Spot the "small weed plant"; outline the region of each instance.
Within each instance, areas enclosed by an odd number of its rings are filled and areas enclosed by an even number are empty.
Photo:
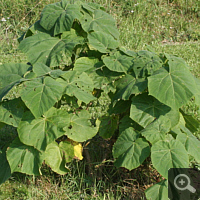
[[[147,199],[167,199],[168,177],[168,168],[188,168],[191,161],[200,162],[200,142],[193,134],[197,129],[200,123],[191,116],[187,115],[183,112],[182,106],[186,104],[193,98],[198,106],[200,102],[200,81],[191,74],[188,66],[183,59],[166,53],[158,54],[152,51],[143,51],[135,52],[120,46],[119,33],[113,18],[98,4],[63,0],[60,2],[48,5],[42,11],[40,20],[31,26],[19,39],[19,47],[28,57],[29,63],[12,63],[0,65],[0,117],[1,127],[6,124],[16,127],[18,135],[11,143],[5,144],[0,153],[0,184],[4,183],[14,171],[32,175],[41,175],[41,168],[44,161],[55,173],[63,175],[69,172],[67,164],[74,159],[82,159],[82,146],[83,142],[90,140],[97,134],[105,139],[115,138],[112,152],[115,166],[131,170],[137,168],[149,157],[154,167],[163,177],[162,181],[147,189],[146,194]],[[105,116],[95,120],[88,111],[92,104],[103,94],[110,98],[110,105]],[[6,99],[6,95],[13,87],[18,87],[20,92],[19,97],[10,100]]]

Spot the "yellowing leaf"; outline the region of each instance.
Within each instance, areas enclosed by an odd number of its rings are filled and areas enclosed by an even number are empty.
[[[83,158],[82,154],[83,148],[81,144],[81,143],[74,141],[68,138],[67,141],[71,142],[72,146],[73,144],[74,150],[74,158],[77,159],[82,160]]]
[[[79,158],[77,159],[81,160],[83,159],[82,152],[83,148],[81,144],[77,142],[74,142],[75,146],[74,144],[74,152],[75,158]]]

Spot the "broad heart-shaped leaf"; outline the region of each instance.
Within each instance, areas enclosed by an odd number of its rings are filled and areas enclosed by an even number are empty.
[[[110,35],[105,33],[105,32],[100,31],[97,31],[93,32],[89,34],[88,33],[89,47],[92,49],[98,50],[99,52],[104,53],[108,53],[111,49],[115,49],[119,46],[119,42]]]
[[[114,115],[112,116],[107,116],[103,117],[100,119],[101,121],[99,128],[99,135],[105,139],[110,138],[114,133],[117,129],[118,127],[118,122],[119,118],[117,114],[116,116]]]
[[[27,72],[28,70],[29,72],[32,68],[31,66],[26,64],[10,63],[11,64],[6,64],[0,65],[0,100],[10,91],[13,87],[14,86],[20,83],[24,80],[24,76]]]
[[[0,185],[6,181],[7,179],[11,177],[11,170],[8,162],[6,156],[6,152],[2,151],[4,152],[0,153]]]
[[[149,188],[146,191],[145,189],[145,193],[147,200],[167,200],[168,198],[168,181],[165,179]]]
[[[63,175],[70,171],[69,170],[66,166],[66,163],[71,161],[73,159],[74,155],[74,149],[73,145],[69,142],[65,141],[63,143],[63,141],[58,144],[57,142],[53,142],[48,145],[45,151],[44,157],[45,161],[46,164],[50,166],[53,171],[57,173]]]
[[[80,11],[81,8],[80,5],[74,4],[69,4],[73,2],[71,1],[63,0],[60,2],[48,5],[44,8],[41,14],[41,17],[40,24],[44,29],[49,30],[53,29],[54,31],[54,35],[56,35],[65,31],[69,31],[70,30],[75,19],[77,19],[81,18],[82,15]]]
[[[121,52],[118,51],[116,52],[115,53],[105,57],[103,57],[103,61],[107,68],[111,70],[112,71],[121,72],[125,72],[126,74],[128,70],[132,67],[133,63],[133,57],[131,57],[121,53]]]
[[[59,101],[63,93],[63,88],[61,84],[60,84],[52,78],[50,77],[46,77],[44,78],[40,78],[25,82],[24,84],[24,88],[21,93],[21,97],[25,104],[31,111],[34,115],[35,117],[39,117],[51,108],[58,101]]]
[[[163,104],[153,97],[147,94],[148,93],[143,93],[132,98],[132,102],[130,112],[130,117],[139,124],[144,127],[145,127],[152,122],[157,118],[168,113],[171,109],[167,106]]]
[[[134,60],[134,64],[132,70],[133,70],[136,77],[146,77],[153,74],[153,72],[157,70],[162,67],[163,62],[162,61],[159,57],[159,56],[154,53],[147,51],[140,51],[137,53],[137,57]]]
[[[196,83],[192,75],[187,67],[181,62],[176,61],[178,60],[172,61],[171,59],[168,63],[169,67],[158,69],[152,76],[148,77],[148,82],[149,94],[153,96],[163,103],[175,109],[177,109],[188,102],[192,96],[196,94],[197,89],[196,88]]]
[[[89,139],[90,139],[96,135],[99,128],[98,126],[94,127],[91,124],[91,122],[89,122],[90,116],[89,112],[85,110],[81,110],[80,113],[76,114],[70,114],[70,121],[64,128],[65,132],[66,130],[66,135],[72,140],[79,142],[83,142]]]
[[[19,172],[24,173],[31,175],[41,175],[40,168],[42,164],[43,160],[43,155],[37,150],[33,147],[32,146],[28,146],[22,143],[21,142],[18,137],[8,146],[6,154],[7,154],[7,159],[11,169],[11,173],[15,172]]]
[[[165,140],[166,136],[166,132],[167,134],[170,130],[171,125],[171,121],[165,117],[163,116],[162,116],[157,119],[157,120],[150,124],[144,129],[141,132],[141,133],[146,139],[147,140],[152,144],[153,144],[161,140]]]
[[[150,152],[150,148],[148,142],[143,138],[138,138],[139,136],[139,134],[135,132],[133,128],[131,127],[122,132],[121,134],[118,138],[116,142],[113,147],[113,157],[116,159],[114,164],[118,167],[124,167],[130,170],[136,168],[142,164],[145,159],[149,156]]]
[[[52,37],[48,34],[44,33],[39,33],[25,39],[20,43],[19,48],[21,50],[28,55],[29,61],[32,65],[36,63],[36,62],[40,62],[45,64],[48,66],[53,67],[58,66],[61,64],[66,64],[72,55],[74,47],[78,44],[81,44],[83,40],[84,39],[76,34],[74,29],[71,29],[70,31],[63,33],[61,40],[57,37]]]
[[[93,15],[92,16],[86,13],[84,15],[80,20],[83,30],[87,32],[95,31],[93,32],[100,31],[106,33],[113,36],[116,39],[120,38],[119,37],[119,32],[115,24],[117,24],[116,23],[112,16],[105,12],[101,10],[95,10]]]
[[[22,142],[27,145],[33,146],[39,150],[43,151],[45,150],[47,145],[66,133],[62,129],[67,125],[65,124],[69,124],[69,115],[66,111],[62,110],[59,110],[53,107],[42,116],[44,117],[36,118],[36,120],[30,112],[26,112],[23,117],[17,129],[19,137]]]
[[[92,79],[84,72],[80,75],[77,75],[76,71],[69,71],[67,72],[60,77],[62,78],[57,79],[57,82],[61,84],[62,85],[64,89],[64,93],[70,96],[74,96],[78,99],[86,103],[88,103],[96,99],[97,98],[93,96],[92,93],[94,87]]]
[[[171,140],[169,141],[159,141],[152,145],[151,151],[151,155],[152,163],[153,165],[162,176],[166,178],[168,177],[168,170],[171,168],[188,168],[189,166],[189,160],[187,152],[185,148],[181,142],[177,140]]]
[[[131,75],[127,74],[115,82],[116,88],[117,88],[117,92],[115,93],[114,100],[120,100],[118,99],[128,100],[131,95],[133,94],[137,94],[144,91],[147,87],[147,80],[143,79],[144,78],[138,79],[137,79]]]
[[[183,132],[184,133],[179,133],[177,136],[177,140],[179,140],[185,147],[188,153],[195,158],[196,161],[200,163],[200,142],[187,128],[182,125],[180,127]]]
[[[0,122],[4,122],[6,124],[11,125],[15,127],[17,127],[19,123],[20,122],[24,112],[25,106],[21,99],[19,98],[17,98],[15,99],[1,102],[0,105]]]

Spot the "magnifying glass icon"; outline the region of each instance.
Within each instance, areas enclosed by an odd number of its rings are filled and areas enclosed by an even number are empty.
[[[189,177],[187,175],[183,174],[180,174],[176,176],[174,180],[174,185],[177,189],[182,191],[187,189],[188,190],[193,193],[197,192],[196,191],[196,189],[190,185],[191,182]]]

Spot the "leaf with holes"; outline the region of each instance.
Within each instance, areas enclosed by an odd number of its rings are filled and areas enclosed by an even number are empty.
[[[0,122],[4,122],[6,124],[11,125],[15,127],[17,127],[19,123],[20,122],[23,115],[25,109],[25,105],[24,104],[20,98],[17,98],[15,99],[1,102],[0,105]]]
[[[61,84],[60,84],[52,78],[50,77],[43,77],[45,78],[40,78],[25,82],[24,85],[25,86],[22,91],[21,93],[21,97],[25,104],[31,111],[34,115],[35,117],[39,117],[51,108],[58,101],[59,101],[63,93],[63,88]]]
[[[57,79],[57,82],[62,85],[64,89],[64,93],[70,96],[74,96],[78,99],[86,103],[88,103],[91,101],[96,99],[97,98],[92,95],[93,88],[94,90],[94,85],[92,80],[84,71],[81,75],[77,75],[77,72],[75,71],[69,71],[62,75],[61,74],[61,78]]]
[[[28,146],[22,143],[21,142],[18,137],[8,146],[6,154],[7,154],[7,159],[11,169],[11,173],[15,172],[19,172],[24,173],[31,175],[41,175],[41,173],[40,169],[42,165],[43,159],[43,155],[37,150],[33,147],[32,146]]]
[[[69,115],[66,111],[62,110],[59,110],[55,108],[51,108],[50,110],[45,113],[44,113],[43,117],[37,118],[35,119],[33,115],[29,112],[25,113],[25,114],[17,129],[18,131],[19,137],[22,142],[27,145],[33,146],[39,150],[43,152],[46,148],[46,146],[58,138],[65,134],[65,131],[62,129],[67,125],[65,124],[69,124]]]
[[[89,122],[90,116],[89,111],[83,110],[76,114],[70,114],[70,123],[63,129],[66,131],[66,135],[72,140],[79,142],[83,142],[89,139],[90,139],[96,135],[99,128],[98,126],[94,127],[92,125],[90,121]]]
[[[95,10],[92,16],[86,13],[84,15],[81,19],[80,21],[82,26],[83,30],[87,32],[92,32],[92,31],[96,32],[97,31],[101,31],[108,34],[113,36],[116,39],[120,38],[119,37],[119,32],[115,24],[116,23],[112,16],[101,10]]]

